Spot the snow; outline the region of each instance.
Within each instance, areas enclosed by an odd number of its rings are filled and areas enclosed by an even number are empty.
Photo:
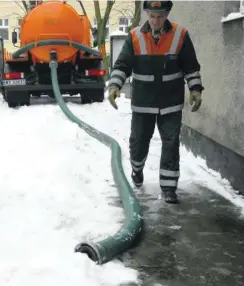
[[[237,19],[244,18],[244,14],[239,12],[234,12],[229,14],[227,15],[229,16],[223,17],[222,16],[221,22],[226,22]]]
[[[110,37],[113,36],[118,36],[125,35],[125,36],[128,34],[122,31],[118,30],[119,31],[115,31],[110,33]]]
[[[84,132],[77,126],[68,121],[57,106],[40,106],[24,107],[18,110],[7,109],[6,104],[0,103],[0,130],[1,134],[0,155],[2,164],[0,176],[1,203],[0,208],[0,222],[1,226],[0,247],[0,286],[42,285],[51,286],[55,285],[64,286],[89,285],[93,286],[102,285],[117,285],[131,281],[136,281],[137,273],[132,269],[128,269],[119,262],[114,261],[101,267],[89,260],[86,255],[74,252],[74,248],[79,242],[92,238],[98,239],[114,233],[118,230],[123,221],[123,209],[113,206],[111,197],[118,197],[118,193],[113,186],[114,182],[112,177],[110,165],[110,150]]]
[[[62,286],[117,286],[121,284],[138,283],[138,272],[134,269],[126,267],[123,263],[116,259],[103,265],[97,265],[84,254],[74,253],[74,249],[77,244],[90,238],[98,240],[114,233],[120,228],[124,219],[123,208],[114,204],[114,200],[120,198],[114,184],[110,163],[111,154],[109,149],[86,133],[75,124],[68,120],[57,105],[35,105],[14,110],[8,108],[6,102],[0,101],[0,155],[2,166],[0,176],[0,222],[1,226],[0,247],[0,286],[42,285],[49,286],[57,285]],[[126,175],[130,182],[130,169],[128,143],[131,113],[130,108],[130,100],[123,95],[117,101],[119,109],[115,111],[106,99],[103,103],[94,103],[90,105],[78,105],[70,102],[68,106],[72,112],[82,120],[117,140],[122,149],[123,163]],[[190,184],[201,184],[213,190],[226,198],[239,207],[244,211],[244,200],[234,192],[227,181],[222,179],[218,173],[208,169],[204,160],[193,155],[181,146],[181,175],[179,187],[187,191]],[[154,191],[159,193],[158,182],[158,168],[160,144],[159,135],[156,129],[151,145],[150,152],[145,169],[145,181],[154,185]]]

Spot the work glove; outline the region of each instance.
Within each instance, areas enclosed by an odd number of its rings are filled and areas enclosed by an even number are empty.
[[[121,89],[114,87],[110,89],[109,92],[109,96],[108,98],[112,106],[116,109],[118,109],[117,104],[116,106],[115,99],[118,97],[120,97],[120,90]]]
[[[191,110],[193,112],[197,111],[200,108],[202,100],[201,97],[201,92],[197,91],[191,91],[190,94],[189,102],[191,106],[192,104],[193,106]],[[194,102],[194,106],[193,104]]]

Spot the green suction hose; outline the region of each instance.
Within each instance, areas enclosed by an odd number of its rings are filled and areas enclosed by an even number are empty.
[[[116,140],[92,127],[75,116],[68,108],[64,101],[60,91],[57,74],[57,69],[58,65],[57,60],[57,55],[55,51],[50,51],[50,64],[52,85],[55,97],[61,109],[70,120],[75,123],[90,135],[110,148],[112,152],[111,163],[113,176],[116,184],[124,207],[125,217],[124,223],[121,229],[112,236],[98,242],[91,242],[87,241],[79,243],[75,248],[75,252],[85,253],[94,261],[99,264],[102,264],[111,260],[131,247],[135,240],[142,231],[143,225],[143,220],[141,214],[141,207],[134,193],[127,180],[123,170],[121,156],[121,149]],[[31,44],[24,47],[16,52],[15,55],[16,56],[30,49],[33,45]],[[54,45],[58,40],[50,40],[45,42],[41,41],[37,45]],[[87,52],[98,55],[98,52],[92,49],[85,47]],[[84,46],[76,43],[76,47],[83,50]]]
[[[120,231],[115,235],[97,243],[87,242],[77,244],[76,251],[79,252],[87,253],[91,259],[101,264],[110,260],[123,251],[129,248],[139,232],[141,231],[141,227],[142,219],[140,213],[140,206],[128,183],[124,174],[121,162],[121,149],[117,142],[112,138],[100,132],[79,119],[68,109],[64,101],[60,92],[57,76],[57,62],[52,60],[50,63],[52,83],[53,88],[56,100],[64,113],[70,120],[76,123],[89,134],[112,149],[112,159],[111,159],[113,175],[121,196],[124,206],[126,217],[124,225]]]

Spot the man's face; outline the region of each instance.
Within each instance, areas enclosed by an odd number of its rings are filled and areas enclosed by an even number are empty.
[[[155,30],[159,30],[159,29],[163,28],[165,22],[167,18],[168,14],[167,12],[148,12],[148,16],[149,24],[151,28],[151,29]]]

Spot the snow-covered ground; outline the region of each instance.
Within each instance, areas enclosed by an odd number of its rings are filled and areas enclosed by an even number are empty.
[[[101,266],[96,265],[85,255],[78,253],[74,253],[74,247],[80,242],[90,238],[99,239],[115,232],[120,228],[124,218],[123,209],[113,204],[114,197],[119,197],[112,176],[110,162],[111,154],[109,149],[91,137],[75,124],[68,120],[57,105],[52,105],[23,107],[17,110],[9,109],[1,98],[0,105],[0,130],[1,134],[0,147],[1,170],[0,175],[0,223],[1,227],[0,244],[0,286],[51,286],[55,285],[64,286],[117,286],[124,283],[137,282],[138,276],[136,270],[125,267],[118,259]],[[122,96],[118,101],[119,111],[114,110],[108,102],[85,105],[67,104],[71,111],[82,120],[103,132],[115,138],[122,148],[123,162],[124,168],[130,182],[130,171],[128,141],[130,130],[130,101]],[[221,179],[218,173],[208,170],[203,159],[196,158],[182,147],[181,152],[181,176],[179,187],[185,189],[192,183],[192,179],[214,190],[240,207],[244,210],[244,200],[236,196],[227,181]],[[160,151],[160,144],[159,135],[156,129],[145,169],[145,181],[155,182],[155,192],[159,192],[158,183],[158,170]]]

